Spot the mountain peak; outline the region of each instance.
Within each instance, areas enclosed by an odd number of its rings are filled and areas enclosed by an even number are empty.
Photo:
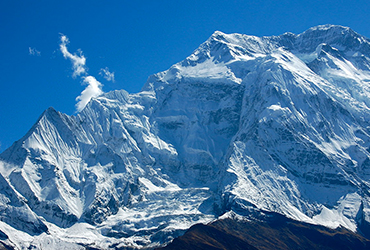
[[[184,60],[174,65],[168,70],[157,74],[149,78],[143,90],[163,88],[163,84],[171,84],[194,79],[202,79],[202,82],[222,83],[235,83],[240,84],[247,75],[253,69],[247,69],[253,60],[259,60],[264,57],[269,56],[282,49],[287,53],[295,54],[305,63],[312,60],[315,56],[314,53],[318,53],[323,44],[342,53],[341,57],[351,61],[357,68],[370,68],[366,61],[354,59],[354,60],[349,59],[353,54],[358,56],[365,55],[370,56],[370,43],[368,39],[358,34],[347,27],[327,24],[313,27],[298,35],[291,33],[285,33],[279,36],[270,36],[259,37],[235,33],[229,34],[220,31],[216,31],[188,57]]]
[[[314,51],[318,45],[324,43],[329,45],[339,50],[344,52],[357,51],[363,53],[370,53],[370,44],[369,40],[365,37],[357,33],[348,27],[337,25],[332,25],[328,24],[326,25],[321,25],[311,28],[300,34],[296,36],[294,43],[294,48],[291,48],[301,52],[305,52]]]
[[[65,115],[52,108],[47,109],[30,132],[1,155],[0,170],[0,184],[11,191],[0,192],[1,221],[0,229],[13,242],[20,242],[16,234],[27,232],[14,221],[3,227],[5,215],[13,216],[12,211],[18,202],[8,202],[6,195],[16,193],[25,205],[18,211],[46,222],[52,229],[47,236],[28,236],[29,242],[23,245],[38,244],[42,249],[50,241],[91,246],[105,248],[117,246],[125,248],[155,247],[168,242],[196,223],[207,223],[227,213],[234,213],[243,218],[253,217],[270,211],[288,218],[333,228],[341,226],[353,231],[360,230],[370,237],[370,124],[370,54],[366,50],[369,43],[365,38],[342,26],[325,25],[315,27],[297,35],[286,33],[280,36],[260,37],[238,34],[227,34],[217,31],[187,58],[164,71],[149,77],[143,92],[132,94],[122,91],[113,91],[92,99],[82,112],[74,116]]]
[[[221,31],[216,30],[211,36],[211,38],[214,37],[222,37],[227,35],[227,34]]]
[[[343,42],[350,37],[354,39],[364,38],[363,37],[348,27],[337,25],[325,24],[327,25],[321,25],[313,27],[298,35],[298,37],[302,37],[304,39],[312,39],[316,37],[316,38],[327,39],[327,43],[329,44],[335,42],[339,43]]]
[[[347,32],[352,30],[348,27],[340,25],[326,24],[322,25],[318,25],[310,28],[305,32],[312,31],[327,31],[329,30],[337,32],[339,31],[342,32]]]

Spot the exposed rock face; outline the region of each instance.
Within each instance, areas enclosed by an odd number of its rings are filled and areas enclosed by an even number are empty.
[[[344,228],[331,229],[321,226],[294,221],[280,215],[274,214],[269,214],[266,216],[259,216],[257,221],[255,217],[252,220],[240,219],[234,217],[222,219],[207,225],[199,224],[192,226],[184,235],[177,238],[167,246],[159,249],[167,250],[176,249],[189,250],[195,249],[202,250],[214,250],[218,249],[229,250],[243,249],[260,250],[279,249],[283,250],[290,249],[315,249],[319,250],[340,249],[351,249],[355,250],[364,249],[369,249],[370,245],[370,240],[367,239]]]
[[[312,28],[299,35],[288,33],[275,37],[259,37],[216,32],[188,58],[165,71],[150,77],[140,93],[130,94],[122,90],[106,93],[94,99],[76,116],[63,115],[52,108],[47,109],[27,134],[0,155],[0,191],[0,228],[9,239],[5,239],[20,248],[34,247],[40,248],[46,244],[65,245],[70,249],[88,245],[101,248],[116,247],[154,247],[168,242],[196,223],[206,223],[231,210],[241,215],[259,214],[264,211],[276,212],[292,219],[332,227],[341,226],[370,236],[370,178],[370,41],[346,27],[326,25]],[[19,223],[18,217],[26,223]]]

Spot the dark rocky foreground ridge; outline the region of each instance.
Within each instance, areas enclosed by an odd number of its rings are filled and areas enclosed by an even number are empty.
[[[186,231],[185,234],[175,239],[167,245],[154,250],[298,250],[366,250],[370,249],[370,240],[357,233],[352,232],[342,227],[336,229],[332,229],[322,226],[305,223],[289,219],[279,214],[269,213],[250,219],[232,216],[228,218],[218,220],[208,224],[196,224]],[[93,245],[87,245],[81,244],[81,249],[90,250],[102,250],[106,249]],[[0,242],[0,250],[13,250],[16,249],[1,242]],[[112,246],[110,249],[125,250],[133,250],[137,248]],[[142,248],[148,250],[154,248]]]
[[[336,250],[340,249],[353,250],[365,250],[370,249],[370,240],[358,234],[352,232],[344,228],[330,229],[326,227],[301,222],[289,219],[279,214],[269,214],[258,220],[238,219],[229,218],[218,220],[207,225],[199,224],[192,226],[184,235],[177,238],[165,247],[156,249],[157,250],[258,250],[294,250],[298,249],[305,250]]]

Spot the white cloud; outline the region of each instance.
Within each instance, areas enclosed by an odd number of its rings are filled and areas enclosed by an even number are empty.
[[[39,51],[35,48],[33,48],[29,47],[29,55],[41,56],[41,52]]]
[[[96,80],[96,78],[87,74],[86,59],[83,55],[81,50],[78,51],[79,55],[75,53],[73,54],[68,51],[67,46],[69,42],[68,38],[63,34],[61,37],[60,49],[65,59],[70,59],[72,63],[73,73],[73,77],[81,76],[82,81],[83,80],[82,84],[87,85],[86,87],[76,99],[77,102],[76,107],[78,113],[87,105],[91,98],[96,97],[104,93],[102,90],[102,86],[103,86],[100,82]],[[113,75],[113,81],[114,79],[114,73]]]
[[[83,84],[87,84],[87,86],[76,99],[77,103],[76,108],[79,113],[86,105],[90,100],[91,98],[96,97],[102,94],[104,92],[101,90],[102,86],[103,85],[92,76],[87,76],[83,78]]]
[[[107,81],[110,81],[115,82],[114,76],[114,72],[110,72],[108,67],[105,68],[103,69],[104,68],[100,69],[100,70],[99,74],[103,76]]]
[[[72,54],[68,51],[67,46],[69,43],[69,39],[64,35],[62,35],[61,38],[60,49],[63,54],[64,58],[69,59],[70,59],[72,63],[73,73],[73,77],[80,76],[81,74],[85,74],[87,70],[86,69],[86,58],[83,56],[82,51],[79,50],[79,55],[75,54],[77,53]]]

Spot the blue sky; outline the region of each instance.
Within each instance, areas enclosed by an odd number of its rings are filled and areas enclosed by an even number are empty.
[[[45,109],[51,106],[60,111],[69,115],[76,114],[76,99],[87,86],[82,84],[84,79],[90,76],[102,84],[101,90],[105,92],[116,89],[124,89],[131,93],[139,92],[149,75],[168,69],[173,64],[184,59],[216,30],[228,33],[241,33],[260,36],[278,35],[288,31],[298,34],[313,26],[330,23],[348,26],[366,37],[370,37],[370,1],[328,1],[290,1],[286,0],[274,1],[208,0],[204,1],[196,0],[173,1],[168,0],[134,1],[102,1],[92,0],[88,1],[12,0],[1,0],[0,8],[0,153],[26,133]],[[85,58],[84,75],[75,76],[71,58],[64,55],[60,48],[62,36],[68,38],[69,42],[66,47],[70,55]],[[105,76],[104,71],[114,74],[114,81]]]

